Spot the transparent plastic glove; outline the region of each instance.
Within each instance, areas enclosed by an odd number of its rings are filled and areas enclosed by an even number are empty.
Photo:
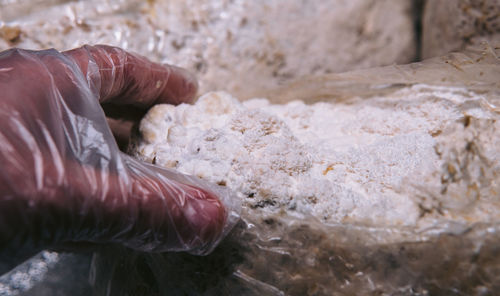
[[[142,57],[110,46],[86,46],[81,48],[61,53],[55,50],[33,51],[14,49],[0,53],[0,261],[4,266],[18,263],[42,249],[60,245],[78,243],[102,244],[117,243],[137,250],[154,252],[169,251],[187,251],[197,254],[204,254],[210,251],[235,223],[239,206],[228,191],[194,178],[137,161],[119,151],[100,104],[107,104],[106,109],[120,108],[142,112],[155,103],[180,103],[192,100],[197,90],[197,82],[182,69],[153,63]]]

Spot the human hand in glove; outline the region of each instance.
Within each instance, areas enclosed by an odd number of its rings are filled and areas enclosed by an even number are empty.
[[[197,90],[197,83],[186,71],[176,67],[157,64],[118,48],[106,46],[86,46],[81,48],[60,53],[54,50],[32,51],[13,49],[0,53],[0,273],[43,249],[68,244],[119,244],[142,251],[189,251],[196,254],[208,253],[229,229],[236,205],[232,205],[229,192],[190,177],[135,160],[119,151],[111,130],[122,144],[127,137],[132,123],[151,106],[158,103],[176,104],[193,100]],[[108,125],[102,106],[113,118]]]

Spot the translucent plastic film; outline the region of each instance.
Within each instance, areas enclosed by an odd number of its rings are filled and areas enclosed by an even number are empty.
[[[143,57],[109,46],[88,46],[62,53],[55,50],[33,51],[14,49],[0,53],[0,86],[1,92],[0,125],[0,162],[2,166],[0,177],[0,232],[2,272],[43,249],[81,243],[100,244],[118,244],[137,250],[152,252],[175,251],[188,251],[194,254],[205,254],[211,251],[235,223],[239,206],[229,191],[188,176],[137,161],[119,150],[100,104],[107,104],[107,109],[128,107],[140,113],[156,103],[163,102],[175,103],[189,102],[193,99],[197,89],[196,81],[184,70],[171,66],[152,63]]]
[[[340,101],[357,96],[366,97],[385,94],[401,88],[416,84],[424,84],[440,86],[462,87],[482,93],[496,94],[500,88],[498,78],[500,74],[499,63],[499,50],[486,42],[479,47],[475,47],[463,52],[455,52],[439,57],[428,59],[424,61],[405,65],[394,65],[390,66],[317,76],[304,77],[284,87],[269,93],[260,94],[277,103],[282,103],[292,100],[303,100],[309,103],[320,101]]]
[[[499,63],[495,49],[486,45],[481,49],[447,56],[415,64],[372,69],[342,74],[308,78],[266,96],[278,103],[296,99],[312,102],[323,100],[335,102],[339,105],[382,106],[395,113],[402,110],[386,106],[432,103],[434,107],[443,105],[450,108],[456,116],[446,122],[440,131],[428,136],[436,141],[434,147],[444,162],[431,177],[411,177],[402,183],[403,199],[418,201],[421,222],[429,217],[424,227],[406,226],[394,224],[390,226],[374,223],[325,223],[321,217],[300,214],[297,210],[286,208],[274,209],[263,204],[255,206],[244,204],[241,221],[222,244],[210,256],[198,257],[187,254],[149,254],[113,249],[104,250],[96,255],[93,262],[93,284],[100,295],[116,295],[140,293],[163,295],[348,295],[489,295],[498,290],[498,247],[500,243],[498,211],[498,174],[500,166],[497,147],[499,110],[498,79]],[[453,97],[442,98],[438,92],[465,93],[463,101],[453,101]],[[391,100],[391,94],[402,92],[409,96]],[[430,96],[425,91],[429,88],[436,90],[437,94]],[[436,190],[432,189],[434,180],[439,183]]]

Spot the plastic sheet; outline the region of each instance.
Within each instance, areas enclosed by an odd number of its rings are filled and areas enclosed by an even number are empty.
[[[479,47],[474,47],[462,52],[456,52],[440,57],[431,58],[424,61],[405,65],[398,65],[346,72],[344,73],[305,77],[295,82],[270,92],[258,94],[257,96],[265,96],[275,103],[281,103],[293,100],[302,100],[308,103],[320,101],[340,101],[358,96],[363,97],[386,94],[401,88],[416,84],[424,84],[442,86],[463,87],[476,92],[488,94],[492,100],[496,100],[500,85],[498,78],[500,74],[499,63],[499,50],[486,42]]]
[[[94,256],[91,279],[98,295],[122,295],[126,293],[144,295],[335,295],[355,294],[432,295],[489,295],[498,290],[498,255],[500,240],[498,224],[449,224],[417,234],[411,229],[364,227],[349,225],[326,225],[310,217],[279,216],[244,208],[243,219],[225,241],[210,256],[200,257],[177,253],[165,254],[147,254],[120,248],[104,249]],[[24,45],[30,48],[46,47],[71,48],[85,42],[105,42],[148,54],[148,58],[173,61],[195,66],[200,65],[200,57],[192,54],[189,45],[182,48],[190,53],[189,58],[169,56],[169,50],[183,44],[181,36],[165,36],[162,28],[149,22],[149,18],[159,17],[148,6],[151,1],[117,1],[69,2],[58,0],[36,1],[36,10],[32,1],[0,1],[2,20],[13,26],[26,24],[19,33],[21,37],[30,36]],[[486,47],[464,53],[457,53],[419,63],[305,78],[273,92],[251,93],[255,96],[266,96],[274,102],[286,102],[297,98],[308,102],[325,101],[348,102],[357,96],[367,99],[375,95],[383,95],[416,83],[464,87],[482,94],[487,98],[481,107],[498,112],[499,87],[498,78],[500,73],[497,48]],[[81,282],[74,283],[60,275],[59,285],[76,289]],[[201,47],[212,40],[208,37],[204,37]],[[60,3],[71,3],[62,7],[50,5]],[[53,22],[47,21],[48,16],[57,16]],[[39,292],[31,290],[26,295],[35,295]],[[40,285],[47,280],[39,276]],[[15,282],[4,283],[14,288]],[[130,8],[141,12],[131,14]],[[216,34],[226,32],[217,29]]]
[[[2,272],[43,249],[77,244],[119,244],[133,249],[150,252],[185,251],[195,254],[208,254],[237,221],[239,206],[230,191],[175,172],[137,161],[119,150],[99,103],[108,105],[108,109],[128,106],[135,110],[143,110],[158,102],[176,103],[192,100],[196,92],[196,83],[189,74],[180,68],[152,63],[143,57],[109,46],[88,46],[63,53],[52,50],[41,51],[11,50],[0,53],[0,83],[2,103],[0,122],[0,162],[2,166],[0,177],[0,232]]]
[[[186,254],[144,254],[122,250],[115,256],[116,249],[105,250],[93,258],[93,283],[99,295],[113,295],[141,293],[152,295],[388,295],[490,295],[499,290],[500,219],[487,222],[473,222],[446,220],[436,220],[434,227],[417,230],[410,227],[380,227],[376,225],[326,224],[314,218],[285,212],[276,213],[260,208],[243,208],[242,220],[223,243],[209,256],[197,257]],[[491,117],[476,120],[498,120],[500,100],[498,80],[500,65],[496,50],[485,43],[483,48],[404,66],[397,66],[319,77],[312,77],[267,95],[276,102],[294,99],[307,99],[311,101],[327,100],[348,103],[361,99],[369,101],[371,96],[382,95],[417,83],[464,87],[486,98],[479,104]],[[481,199],[491,199],[494,204],[498,196],[497,187],[498,164],[490,164],[482,169],[483,184],[492,190],[481,195]],[[479,132],[483,127],[472,122],[471,126]],[[461,158],[463,151],[454,151]]]

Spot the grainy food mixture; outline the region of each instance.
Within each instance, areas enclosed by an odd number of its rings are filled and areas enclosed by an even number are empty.
[[[194,105],[157,105],[147,114],[140,126],[141,137],[132,148],[134,154],[144,160],[191,174],[234,190],[248,207],[278,212],[283,210],[289,215],[312,215],[327,223],[347,223],[382,226],[405,226],[421,228],[429,227],[438,221],[490,221],[498,217],[498,205],[494,198],[500,190],[497,176],[500,171],[500,124],[494,120],[496,114],[486,108],[484,98],[465,89],[422,85],[415,85],[384,96],[352,100],[348,103],[318,103],[311,105],[296,100],[281,106],[270,104],[268,100],[257,98],[242,102],[223,92],[207,93]]]

